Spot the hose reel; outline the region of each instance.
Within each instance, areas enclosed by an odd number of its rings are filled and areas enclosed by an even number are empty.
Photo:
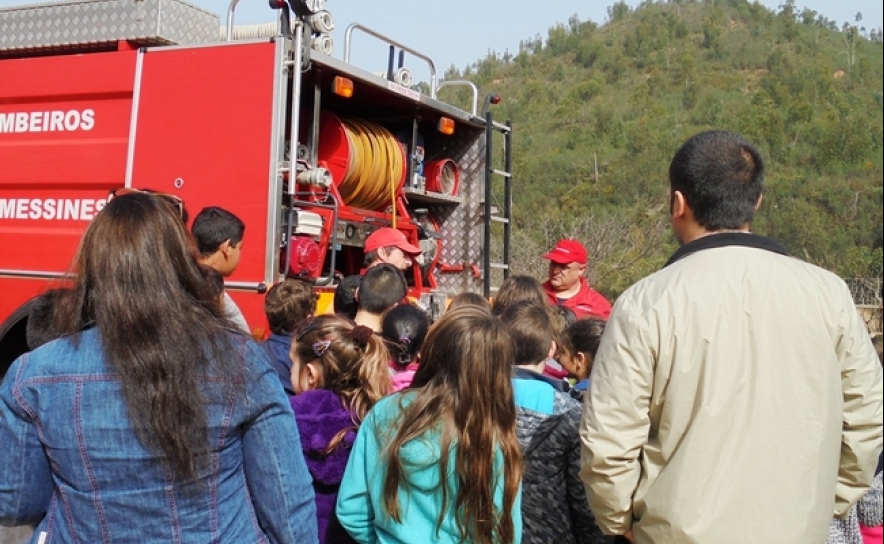
[[[426,161],[424,165],[424,175],[426,179],[426,190],[435,192],[450,196],[456,196],[459,190],[460,176],[459,169],[456,162],[451,159],[443,159],[439,160]]]
[[[404,181],[406,173],[406,161],[405,154],[398,141],[389,130],[375,123],[352,118],[342,119],[324,110],[320,123],[320,139],[318,149],[318,162],[331,172],[334,182],[345,204],[353,207],[378,211],[393,203]]]

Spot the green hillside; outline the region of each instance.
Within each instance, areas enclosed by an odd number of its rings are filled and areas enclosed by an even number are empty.
[[[511,119],[514,125],[515,223],[514,271],[545,277],[545,263],[537,257],[562,234],[583,239],[593,256],[589,278],[605,293],[614,297],[630,284],[659,267],[676,247],[668,229],[667,165],[677,147],[691,135],[711,127],[737,131],[757,143],[768,161],[765,198],[753,230],[778,239],[795,255],[847,277],[882,276],[882,45],[879,30],[868,34],[860,23],[840,27],[811,10],[800,10],[789,0],[777,12],[744,0],[644,2],[635,11],[622,2],[608,8],[609,22],[602,25],[572,17],[568,24],[549,29],[547,37],[524,40],[518,53],[493,53],[462,71],[450,67],[445,79],[470,79],[486,92],[500,93],[504,101],[493,110],[496,119]],[[450,88],[441,96],[468,102],[462,90]]]

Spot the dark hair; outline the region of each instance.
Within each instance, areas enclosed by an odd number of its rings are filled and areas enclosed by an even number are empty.
[[[493,298],[492,311],[493,315],[500,315],[506,307],[518,301],[527,300],[541,305],[547,304],[548,298],[541,284],[536,278],[526,275],[513,275],[502,282],[496,294]]]
[[[487,310],[490,312],[491,306],[488,300],[478,293],[466,291],[468,292],[461,292],[452,298],[448,306],[448,310],[452,310],[464,306],[473,306]]]
[[[531,365],[539,363],[547,358],[554,336],[553,324],[551,320],[548,308],[527,300],[522,300],[507,307],[500,316],[501,320],[508,332],[514,347],[514,354],[513,365]]]
[[[382,326],[382,336],[386,340],[394,361],[403,367],[414,361],[423,343],[430,324],[429,316],[422,310],[410,304],[403,304],[393,308],[384,315]]]
[[[303,321],[313,315],[316,305],[316,294],[312,286],[302,281],[291,279],[287,279],[271,287],[265,296],[264,309],[271,331],[276,334],[283,335],[291,334]]]
[[[160,191],[148,188],[142,189],[142,191],[152,194],[161,198],[165,200],[171,198],[176,199],[176,204],[180,202],[180,208],[178,208],[180,218],[185,225],[189,222],[189,213],[183,200],[174,195],[169,195]]]
[[[421,350],[421,363],[410,386],[418,391],[411,403],[403,407],[383,454],[386,466],[383,487],[383,507],[393,520],[401,522],[398,496],[400,487],[407,486],[406,469],[402,462],[401,449],[408,443],[431,429],[440,429],[438,466],[441,474],[451,474],[456,483],[451,484],[449,478],[441,478],[442,506],[438,509],[437,534],[453,498],[456,524],[462,540],[478,544],[511,544],[516,537],[512,514],[522,475],[521,455],[516,435],[516,411],[513,396],[511,373],[512,350],[508,334],[498,319],[476,307],[463,307],[444,314],[430,330]],[[497,446],[503,453],[502,475],[495,474],[494,466]],[[496,510],[494,498],[498,489],[502,490],[502,509]],[[452,451],[454,469],[449,468]]]
[[[57,302],[62,295],[69,290],[65,288],[54,288],[46,291],[32,301],[25,328],[27,345],[29,350],[33,350],[62,336],[62,332],[57,328],[54,318]]]
[[[716,130],[697,134],[684,143],[672,160],[669,171],[671,193],[677,191],[682,193],[697,223],[707,230],[737,229],[753,220],[756,205],[763,191],[764,165],[763,158],[755,146],[741,136],[731,132]]]
[[[567,330],[570,324],[576,321],[576,315],[570,308],[559,305],[546,305],[550,319],[553,333],[553,339],[556,343],[557,349],[554,358],[560,361],[564,357],[570,357],[574,354],[574,350],[570,340],[567,334]]]
[[[197,377],[210,371],[219,377],[220,387],[242,388],[242,357],[233,344],[234,335],[227,330],[234,327],[224,315],[221,302],[200,270],[191,237],[175,211],[158,197],[145,193],[133,193],[112,199],[94,218],[85,231],[73,264],[74,284],[58,301],[55,324],[62,333],[76,333],[93,324],[99,330],[104,355],[111,370],[119,375],[128,416],[139,442],[165,459],[178,481],[199,481],[200,471],[209,467],[211,446],[207,412]]]
[[[245,224],[236,216],[232,213],[219,207],[212,206],[202,209],[194,219],[191,229],[200,255],[205,257],[215,253],[224,242],[229,240],[231,245],[236,245],[244,238]]]
[[[376,261],[379,259],[379,249],[376,249],[365,253],[364,258],[364,266],[368,267],[372,265]]]
[[[581,352],[585,354],[592,360],[595,358],[601,339],[606,327],[606,321],[600,318],[591,317],[578,320],[568,327],[567,332],[571,344],[575,351]]]
[[[360,282],[357,294],[358,308],[372,314],[381,314],[404,299],[407,293],[407,283],[401,271],[391,264],[383,263],[370,268],[365,273]]]
[[[359,287],[362,277],[359,275],[351,275],[343,278],[334,290],[333,305],[334,313],[346,317],[354,320],[358,307],[356,299],[356,292]]]
[[[566,306],[558,305],[552,305],[554,312],[558,314],[565,322],[566,326],[570,326],[577,321],[577,316],[575,312],[570,308]]]
[[[208,284],[214,296],[219,297],[224,293],[225,287],[224,279],[221,273],[210,266],[200,264],[199,267],[201,273]]]

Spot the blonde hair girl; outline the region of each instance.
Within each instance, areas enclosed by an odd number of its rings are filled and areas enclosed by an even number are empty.
[[[390,391],[391,383],[388,367],[389,353],[383,341],[374,335],[370,329],[335,315],[324,315],[310,319],[296,332],[290,355],[292,360],[291,383],[296,394],[291,400],[308,468],[313,477],[320,543],[343,543],[352,542],[337,522],[333,512],[338,489],[359,427],[364,417],[379,400]]]

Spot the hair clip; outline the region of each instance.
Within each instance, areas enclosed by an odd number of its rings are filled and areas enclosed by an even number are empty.
[[[411,339],[405,335],[401,336],[398,338],[400,344],[409,345],[411,344]]]
[[[321,358],[330,346],[331,342],[330,340],[320,340],[312,344],[312,349],[313,353],[317,358]]]

